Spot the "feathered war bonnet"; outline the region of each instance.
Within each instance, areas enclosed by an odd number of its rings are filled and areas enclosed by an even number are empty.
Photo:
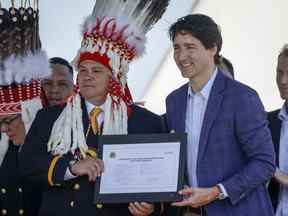
[[[77,55],[73,61],[75,67],[77,68],[82,61],[87,60],[93,60],[101,63],[107,67],[112,71],[112,77],[109,82],[108,93],[104,106],[104,123],[103,134],[127,134],[127,125],[129,109],[129,105],[132,104],[132,98],[129,90],[127,86],[127,75],[129,68],[129,63],[143,54],[145,50],[146,34],[161,17],[168,5],[169,0],[97,0],[94,7],[92,14],[86,18],[82,26],[82,43]],[[48,146],[48,151],[52,151],[55,154],[64,154],[70,151],[73,153],[78,147],[83,155],[88,150],[83,132],[82,117],[77,115],[76,111],[81,109],[79,94],[77,94],[68,101],[64,110],[54,125]],[[67,128],[67,122],[72,126]],[[70,135],[72,127],[72,139]],[[61,134],[58,133],[61,129]]]
[[[41,97],[41,84],[40,80],[50,75],[51,73],[48,58],[45,52],[41,48],[41,44],[39,36],[39,20],[38,1],[35,0],[34,7],[26,5],[27,1],[21,1],[21,4],[18,8],[15,4],[15,0],[11,0],[12,5],[9,9],[3,8],[0,3],[0,115],[20,114],[24,123],[26,133],[27,133],[35,117],[38,110],[42,108]],[[1,139],[0,160],[0,164],[7,149],[1,147],[5,146],[2,142],[6,142],[6,148],[8,148],[8,137],[3,133]]]

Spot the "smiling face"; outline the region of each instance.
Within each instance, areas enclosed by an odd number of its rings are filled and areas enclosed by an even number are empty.
[[[80,63],[78,69],[78,82],[81,94],[86,100],[95,105],[100,105],[104,103],[105,102],[108,91],[108,87],[109,81],[112,75],[112,73],[110,69],[104,65],[102,63],[91,60],[85,60]]]
[[[14,144],[18,145],[22,145],[24,143],[25,135],[25,129],[24,124],[21,118],[21,115],[19,114],[15,114],[17,115],[6,115],[0,116],[0,128],[2,133],[6,133],[10,140],[12,140]]]
[[[52,73],[51,77],[47,78],[42,81],[42,86],[48,101],[49,105],[54,105],[59,104],[73,93],[73,76],[70,71],[68,67],[60,64],[51,64]]]
[[[174,55],[174,59],[176,63],[184,78],[188,78],[190,81],[204,83],[209,80],[211,74],[213,73],[215,65],[214,62],[214,57],[217,51],[216,45],[210,49],[206,49],[200,41],[189,33],[181,33],[176,34],[173,41]]]
[[[280,94],[280,95],[282,99],[287,101],[288,99],[288,56],[282,55],[278,57],[277,72],[276,78],[277,84]]]

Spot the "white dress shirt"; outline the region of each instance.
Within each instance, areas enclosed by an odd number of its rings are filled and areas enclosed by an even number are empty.
[[[103,123],[104,119],[104,105],[100,105],[102,106],[97,106],[102,109],[102,112],[98,115],[97,119],[98,123],[98,125],[101,125]],[[77,177],[78,176],[73,175],[70,171],[69,168],[67,168],[65,174],[64,179],[65,181],[70,180]],[[85,100],[86,110],[87,108],[88,115],[89,117],[89,114],[96,106]]]

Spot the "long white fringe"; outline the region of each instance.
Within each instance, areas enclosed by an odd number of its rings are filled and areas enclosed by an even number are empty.
[[[37,97],[30,100],[22,101],[21,104],[21,112],[22,118],[25,128],[25,130],[26,134],[27,134],[31,126],[33,121],[35,118],[37,113],[42,107],[42,105],[40,97]]]
[[[88,149],[84,132],[83,125],[81,103],[81,99],[78,93],[72,99],[72,101],[68,102],[66,106],[58,118],[55,122],[53,126],[49,141],[47,147],[47,151],[52,153],[54,155],[62,155],[70,152],[74,153],[76,149],[80,149],[81,153],[85,155],[85,153]],[[104,105],[104,122],[103,135],[122,134],[128,134],[127,123],[128,121],[126,104],[122,101],[118,106],[112,103],[111,95],[108,95]],[[70,138],[72,133],[72,139]]]
[[[0,148],[0,168],[1,166],[3,161],[8,150],[9,146],[9,137],[5,134],[7,133],[1,133]]]
[[[57,155],[62,155],[71,151],[73,154],[78,147],[82,153],[87,151],[88,147],[86,143],[85,135],[84,135],[82,118],[81,99],[78,93],[77,95],[72,98],[72,101],[68,101],[65,107],[53,126],[47,148],[48,152],[52,152],[52,154]],[[71,133],[74,136],[71,140]]]

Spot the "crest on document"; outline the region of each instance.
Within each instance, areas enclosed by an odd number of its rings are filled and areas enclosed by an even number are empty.
[[[109,158],[114,159],[116,158],[116,152],[110,152],[109,157]]]

